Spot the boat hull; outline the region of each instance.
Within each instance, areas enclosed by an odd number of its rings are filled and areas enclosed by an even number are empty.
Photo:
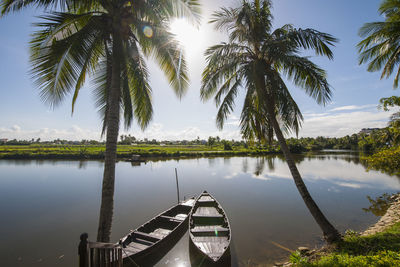
[[[120,243],[123,247],[123,256],[124,266],[152,266],[158,262],[179,240],[184,235],[187,230],[187,226],[190,214],[192,210],[194,202],[194,197],[169,209],[158,215],[132,232],[121,239]]]
[[[230,266],[230,249],[231,231],[228,219],[225,212],[215,198],[205,191],[197,198],[189,220],[189,229],[190,243],[189,245],[191,261],[193,265],[197,265],[197,261],[202,265],[206,263],[214,267],[217,263],[221,266]]]
[[[209,257],[200,250],[197,247],[193,242],[191,238],[189,238],[189,254],[191,266],[212,267],[230,267],[231,265],[231,256],[230,245],[225,251],[223,255],[217,260],[219,261],[215,261]]]

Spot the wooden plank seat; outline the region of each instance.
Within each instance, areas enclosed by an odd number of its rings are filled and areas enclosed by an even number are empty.
[[[195,231],[193,232],[200,231],[207,231],[211,230],[224,231],[229,230],[228,228],[221,225],[206,225],[204,226],[196,226],[191,229],[191,231]]]
[[[181,220],[183,220],[181,221],[185,220],[188,215],[186,214],[178,214],[173,218]]]
[[[207,226],[197,226],[190,230],[194,236],[225,236],[229,235],[229,229],[218,225],[218,226],[209,225]]]
[[[196,201],[201,202],[211,201],[215,202],[215,199],[213,198],[209,195],[203,195]]]
[[[223,218],[223,215],[219,214],[193,214],[192,217],[197,218]]]
[[[161,237],[154,235],[150,233],[141,232],[139,231],[135,231],[133,234],[137,237],[141,239],[143,239],[147,241],[149,241],[153,243],[158,242],[161,238]]]
[[[223,217],[223,215],[218,211],[216,207],[198,207],[195,211],[193,215],[192,216],[215,217]]]
[[[163,238],[168,235],[171,231],[172,230],[162,228],[158,228],[156,229],[150,234],[160,236]]]
[[[137,240],[135,241],[128,244],[130,245],[126,246],[125,250],[133,250],[140,251],[145,249],[151,245],[141,244],[143,243],[138,243],[139,240]]]
[[[179,223],[183,221],[184,219],[177,218],[169,216],[161,215],[160,217],[164,219],[166,219],[173,222],[177,222]]]
[[[197,202],[199,207],[210,207],[217,206],[217,202],[214,200],[216,199],[214,199],[209,196],[203,196],[199,198]]]
[[[129,255],[137,253],[139,250],[140,252],[140,249],[135,247],[131,247],[127,246],[128,247],[123,248],[124,254],[127,254],[129,257]]]
[[[205,226],[196,226],[190,230],[193,232],[208,232],[212,231],[213,232],[217,231],[220,232],[224,232],[229,231],[229,229],[220,225],[209,225]]]

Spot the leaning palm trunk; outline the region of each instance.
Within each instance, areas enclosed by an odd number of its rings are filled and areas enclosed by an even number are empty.
[[[234,108],[234,100],[238,93],[239,88],[243,87],[247,91],[241,115],[241,133],[245,139],[271,140],[274,131],[277,137],[299,192],[308,208],[323,232],[325,239],[330,243],[340,239],[339,233],[327,220],[311,197],[295,165],[276,117],[282,118],[282,125],[285,129],[298,133],[303,117],[289,90],[281,76],[284,75],[320,104],[325,104],[329,102],[331,97],[330,85],[326,79],[326,73],[306,57],[300,56],[299,51],[313,49],[317,55],[325,56],[332,60],[333,54],[329,47],[338,41],[331,35],[312,29],[297,29],[288,24],[280,28],[272,30],[271,0],[241,0],[242,4],[237,8],[224,8],[213,14],[211,22],[220,30],[227,30],[229,35],[229,42],[213,46],[206,51],[207,65],[203,73],[201,96],[203,100],[207,100],[214,96],[215,101],[219,109],[216,117],[218,126],[222,128],[224,123]]]
[[[110,238],[113,214],[114,194],[115,176],[115,170],[117,151],[117,145],[119,130],[119,126],[120,104],[119,105],[120,95],[121,71],[120,52],[122,48],[121,38],[118,26],[114,26],[112,56],[112,72],[111,89],[109,95],[109,107],[107,110],[107,121],[105,161],[102,189],[102,195],[98,230],[97,241],[100,242],[109,242]]]
[[[296,166],[292,155],[290,152],[285,139],[283,135],[279,125],[273,112],[272,108],[268,108],[268,118],[271,123],[287,163],[293,178],[296,186],[304,202],[317,223],[323,232],[324,238],[328,243],[332,243],[340,240],[341,238],[340,234],[326,218],[313,199],[310,194]],[[268,106],[271,107],[271,105]]]

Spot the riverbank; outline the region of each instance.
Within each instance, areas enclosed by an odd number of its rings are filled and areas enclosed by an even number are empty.
[[[387,266],[400,266],[400,193],[391,196],[391,204],[384,216],[381,217],[379,221],[360,234],[353,231],[347,231],[342,242],[333,246],[326,246],[320,249],[311,251],[304,248],[297,251],[290,256],[290,262],[278,266],[294,266],[298,267],[323,266]]]
[[[223,145],[216,146],[196,145],[171,145],[167,146],[155,145],[118,145],[117,152],[117,158],[120,160],[129,160],[133,158],[139,159],[145,161],[150,158],[191,158],[202,157],[225,156],[253,156],[273,154],[279,153],[275,148],[266,149],[261,147],[256,147],[232,146],[231,150],[225,150]],[[105,150],[105,145],[14,145],[12,146],[0,146],[0,159],[55,159],[78,160],[104,160]]]

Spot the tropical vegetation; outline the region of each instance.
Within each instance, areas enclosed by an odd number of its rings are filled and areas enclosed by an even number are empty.
[[[382,232],[376,234],[365,236],[361,236],[352,231],[348,231],[341,242],[337,244],[337,248],[329,253],[322,253],[312,256],[318,260],[311,260],[303,255],[299,252],[296,252],[291,255],[290,259],[294,266],[299,267],[306,267],[341,266],[346,267],[350,266],[359,267],[382,266],[400,266],[400,221],[398,223]]]
[[[368,64],[368,71],[378,71],[382,70],[381,79],[385,77],[388,78],[395,72],[393,87],[397,88],[399,83],[400,69],[400,37],[399,33],[400,21],[400,0],[385,0],[380,4],[379,11],[380,15],[384,16],[384,21],[365,23],[359,32],[359,35],[364,38],[358,45],[359,53],[359,64]],[[391,173],[400,174],[400,162],[399,158],[400,144],[400,112],[396,112],[391,117],[388,127],[381,131],[379,139],[381,142],[378,146],[374,147],[377,142],[366,139],[364,145],[369,150],[378,152],[370,157],[365,158],[371,168],[377,169]],[[400,107],[400,97],[396,96],[380,99],[381,107],[386,111],[391,107]]]
[[[219,30],[226,30],[229,36],[229,41],[208,48],[205,53],[207,65],[203,73],[203,80],[201,90],[201,97],[204,101],[214,98],[218,110],[216,121],[218,127],[222,128],[225,121],[234,108],[234,101],[240,89],[245,89],[245,98],[240,120],[241,132],[244,138],[249,140],[256,139],[270,143],[275,135],[286,160],[296,185],[306,205],[323,232],[325,239],[331,243],[340,240],[340,234],[326,218],[312,198],[308,191],[296,166],[285,140],[283,133],[292,131],[297,134],[303,117],[297,105],[291,95],[283,79],[285,77],[301,88],[320,104],[325,104],[330,101],[331,93],[330,86],[326,79],[326,73],[307,57],[299,55],[301,51],[311,49],[318,55],[325,56],[332,60],[333,54],[329,47],[337,41],[333,36],[313,29],[298,29],[289,24],[273,30],[272,25],[271,0],[257,0],[251,1],[243,0],[239,8],[224,8],[214,13],[210,22]]]

